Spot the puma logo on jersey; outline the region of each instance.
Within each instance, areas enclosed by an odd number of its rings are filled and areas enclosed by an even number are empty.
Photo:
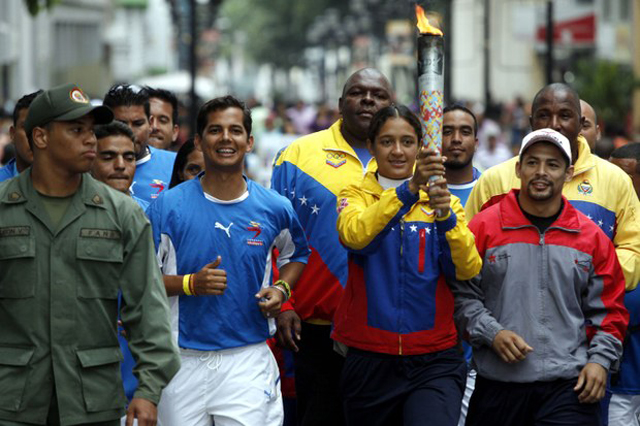
[[[232,222],[226,227],[224,227],[221,223],[217,222],[215,224],[215,228],[218,229],[222,229],[227,235],[230,239],[230,229],[233,224],[233,222]]]

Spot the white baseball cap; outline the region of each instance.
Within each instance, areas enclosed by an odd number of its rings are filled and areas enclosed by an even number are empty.
[[[539,142],[548,142],[556,145],[565,156],[571,165],[571,148],[569,140],[562,134],[550,128],[542,128],[544,129],[539,129],[528,134],[523,139],[519,154],[520,160],[524,152],[527,149],[532,145]]]

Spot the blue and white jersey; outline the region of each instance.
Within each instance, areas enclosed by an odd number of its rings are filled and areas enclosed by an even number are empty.
[[[0,168],[0,182],[2,182],[10,179],[18,175],[19,174],[17,170],[16,162],[15,157],[8,162],[7,163],[4,167]]]
[[[133,200],[146,212],[150,204],[150,203],[135,196],[132,196]]]
[[[130,189],[132,195],[150,203],[164,190],[168,188],[170,182],[176,155],[176,153],[155,148],[148,145],[149,154],[141,159],[136,161],[136,169],[133,182]]]
[[[147,211],[152,226],[158,259],[164,275],[182,275],[197,272],[221,255],[220,269],[227,271],[227,288],[223,295],[202,297],[176,296],[169,298],[172,315],[172,331],[180,348],[208,351],[239,347],[264,341],[275,333],[275,321],[264,317],[259,309],[255,295],[260,289],[272,285],[272,255],[274,246],[280,252],[276,263],[279,268],[290,262],[306,262],[310,253],[304,232],[289,201],[272,190],[268,190],[247,179],[247,191],[240,198],[230,201],[217,200],[203,191],[199,177],[181,184],[161,194]]]
[[[473,176],[471,181],[466,183],[460,184],[447,184],[449,191],[454,195],[459,198],[463,206],[465,206],[471,192],[481,174],[474,166],[473,171]]]
[[[451,194],[452,194],[459,198],[464,208],[471,192],[481,174],[480,171],[473,167],[473,173],[471,181],[463,184],[447,184],[447,186]],[[470,363],[472,358],[472,349],[470,345],[465,341],[462,342],[464,355],[468,363]]]

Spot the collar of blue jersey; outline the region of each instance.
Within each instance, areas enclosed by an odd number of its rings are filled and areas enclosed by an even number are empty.
[[[15,157],[14,157],[6,163],[4,167],[5,167],[12,171],[11,172],[13,176],[17,176],[19,174],[17,168],[17,162]]]
[[[574,165],[574,176],[578,175],[587,171],[591,169],[596,166],[596,161],[593,153],[591,153],[589,146],[585,138],[581,135],[577,138],[578,146],[578,158]]]
[[[147,145],[145,148],[146,153],[143,157],[137,160],[136,161],[136,166],[138,166],[147,162],[152,158],[153,152],[156,149],[151,146]]]

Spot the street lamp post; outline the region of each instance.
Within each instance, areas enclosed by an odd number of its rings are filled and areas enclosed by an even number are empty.
[[[553,14],[554,16],[553,7],[553,0],[548,0],[546,6],[546,80],[547,84],[553,83],[554,55],[553,56],[554,42],[554,33]]]
[[[192,129],[192,134],[195,134],[196,130],[197,105],[196,86],[196,76],[197,62],[196,53],[197,31],[196,0],[190,0],[190,18],[191,36],[189,50],[189,66],[191,81],[191,85],[189,94],[190,104],[189,123]]]

